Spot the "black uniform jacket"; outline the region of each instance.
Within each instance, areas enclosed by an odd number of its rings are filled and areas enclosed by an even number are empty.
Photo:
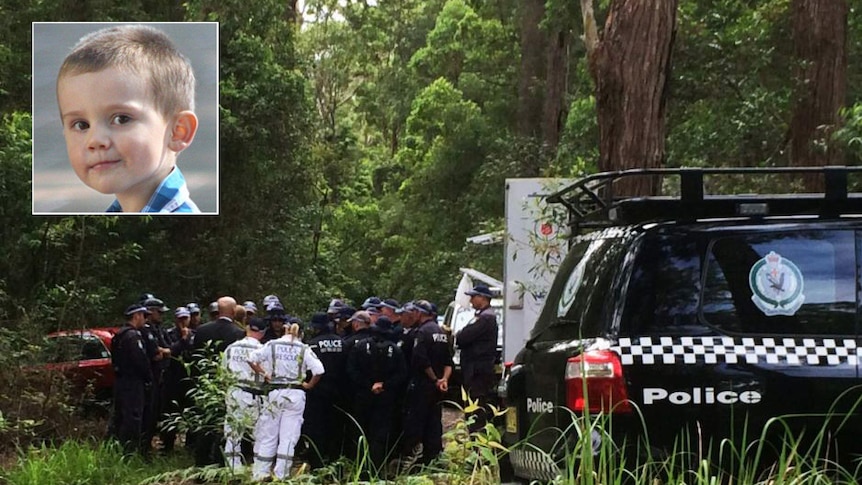
[[[404,383],[407,377],[407,369],[401,349],[389,337],[388,332],[379,332],[372,335],[355,343],[348,356],[347,369],[354,391],[361,393],[370,393],[374,383],[379,382],[383,383],[384,392],[396,390]]]
[[[495,313],[492,308],[488,307],[476,312],[475,320],[460,331],[456,336],[456,343],[461,352],[461,362],[474,362],[489,363],[492,367],[497,355],[497,339],[498,328]]]
[[[326,332],[318,335],[309,340],[307,343],[324,365],[325,372],[312,392],[323,392],[328,396],[334,396],[340,393],[345,382],[345,370],[347,354],[345,350],[345,346],[342,338],[333,332]]]
[[[114,337],[112,341],[112,364],[118,379],[140,381],[144,383],[150,383],[153,379],[152,371],[144,342],[140,331],[126,324]]]
[[[411,369],[411,378],[419,380],[430,380],[424,370],[430,366],[438,379],[442,377],[444,367],[452,367],[452,357],[449,345],[449,337],[432,318],[420,324],[415,335],[416,339],[412,354]]]

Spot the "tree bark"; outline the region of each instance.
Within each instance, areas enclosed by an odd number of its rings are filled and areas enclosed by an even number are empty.
[[[598,167],[601,172],[637,168],[656,168],[663,165],[665,157],[666,105],[678,0],[614,0],[601,35],[597,35],[591,0],[582,0],[585,36],[591,73],[595,84],[597,116],[600,134]],[[660,181],[656,176],[621,180],[613,189],[617,195],[652,195],[658,193]]]
[[[794,110],[790,126],[790,165],[795,166],[814,166],[837,165],[843,163],[843,153],[830,139],[832,134],[840,125],[839,109],[844,106],[847,86],[847,32],[849,8],[847,0],[793,0],[792,5],[792,28],[795,54],[799,62],[797,73],[798,84]],[[812,176],[805,179],[806,188],[813,191],[823,191],[823,177]]]
[[[547,45],[546,68],[546,83],[545,96],[542,120],[542,128],[543,140],[550,148],[555,149],[558,145],[567,110],[566,101],[566,90],[568,74],[568,55],[571,35],[568,29],[556,29],[549,34]]]
[[[545,0],[525,0],[521,3],[520,12],[520,64],[518,86],[518,96],[517,131],[519,135],[527,137],[540,136],[542,125],[543,97],[544,91],[543,87],[545,50],[546,38],[539,26],[544,17]]]

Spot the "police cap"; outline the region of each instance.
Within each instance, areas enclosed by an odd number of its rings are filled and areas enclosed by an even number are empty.
[[[269,325],[265,319],[257,317],[252,317],[248,322],[248,328],[254,331],[261,332],[265,331]]]
[[[310,327],[316,329],[321,330],[329,328],[329,320],[328,316],[324,313],[319,312],[312,315],[310,322]]]
[[[139,312],[143,312],[145,315],[149,315],[150,313],[146,306],[144,306],[138,303],[139,304],[134,304],[127,307],[124,313],[125,317],[130,317]]]
[[[373,296],[368,298],[363,302],[361,306],[363,310],[368,310],[372,308],[376,309],[380,307],[382,303],[380,298],[376,297],[377,296]]]

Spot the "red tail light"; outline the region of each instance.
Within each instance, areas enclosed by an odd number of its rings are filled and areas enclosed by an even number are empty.
[[[581,355],[569,358],[566,365],[565,376],[567,396],[566,403],[569,408],[577,412],[584,412],[587,405],[592,413],[604,412],[621,413],[627,413],[632,411],[622,373],[622,367],[618,354],[608,350],[588,351]]]

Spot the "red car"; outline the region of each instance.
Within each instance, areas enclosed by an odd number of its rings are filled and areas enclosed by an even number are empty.
[[[77,388],[83,390],[91,387],[96,399],[111,398],[115,377],[111,359],[111,342],[114,335],[119,331],[119,327],[105,327],[80,330],[69,330],[50,333],[47,337],[47,343],[45,357],[45,368],[52,370],[58,370],[63,372]]]

